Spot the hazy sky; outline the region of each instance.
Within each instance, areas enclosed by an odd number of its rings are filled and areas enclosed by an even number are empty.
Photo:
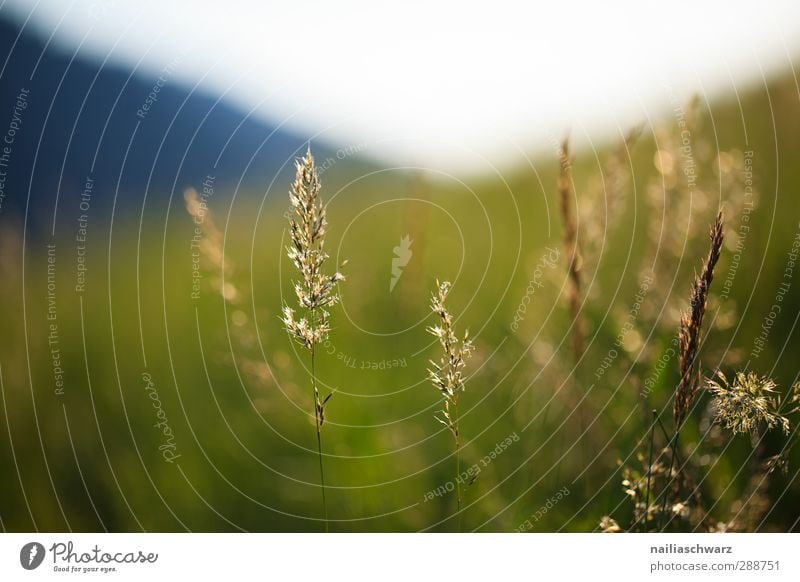
[[[337,146],[361,144],[365,154],[390,162],[459,171],[485,171],[490,163],[505,165],[519,161],[523,153],[545,149],[569,129],[578,141],[603,140],[624,132],[628,126],[665,113],[672,98],[684,99],[694,91],[710,96],[763,82],[765,75],[789,68],[800,47],[800,1],[753,2],[736,0],[699,2],[511,2],[495,0],[472,6],[469,2],[382,2],[349,0],[334,2],[238,2],[115,0],[0,0],[1,9],[42,32],[63,49],[139,70],[154,79],[166,64],[180,59],[168,82],[183,83],[227,98],[268,121]]]

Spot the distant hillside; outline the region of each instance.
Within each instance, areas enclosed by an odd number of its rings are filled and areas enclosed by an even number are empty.
[[[0,141],[0,173],[0,215],[24,212],[30,190],[29,227],[50,228],[58,192],[59,216],[67,212],[72,220],[88,177],[94,182],[95,206],[110,203],[118,190],[117,208],[140,207],[147,191],[149,204],[189,185],[197,186],[211,174],[217,187],[232,190],[241,181],[249,193],[266,191],[276,172],[285,183],[292,171],[283,165],[304,147],[304,138],[277,130],[223,102],[172,82],[168,65],[161,75],[135,74],[76,56],[64,54],[29,29],[21,32],[16,23],[0,18]],[[330,155],[324,148],[314,147],[318,156]],[[64,209],[65,200],[73,201]]]

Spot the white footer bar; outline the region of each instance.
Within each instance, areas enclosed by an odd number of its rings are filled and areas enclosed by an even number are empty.
[[[800,579],[799,537],[789,534],[473,534],[29,534],[1,534],[0,539],[0,580],[165,580],[188,575],[202,575],[202,579],[259,580],[309,580],[340,581],[479,580],[488,581],[506,579],[549,580],[586,576],[588,580],[620,580],[627,576],[645,576],[655,580],[698,579],[779,581]]]

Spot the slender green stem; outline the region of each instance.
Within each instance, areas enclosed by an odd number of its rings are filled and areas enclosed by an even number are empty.
[[[660,418],[658,418],[657,421],[662,433],[662,434],[667,442],[670,442],[672,438],[668,433],[662,422]],[[678,463],[682,465],[683,463],[680,456],[679,451],[673,449],[673,453],[676,457]]]
[[[698,507],[703,508],[704,506],[702,502],[702,493],[699,489],[699,485],[692,490],[692,495],[698,503]],[[678,448],[673,448],[672,452],[680,468],[683,467],[687,464],[682,458]],[[671,439],[660,418],[658,418],[658,424],[666,441],[670,441]],[[704,522],[709,515],[704,508],[704,516],[702,520]],[[660,497],[653,501],[657,504]],[[690,489],[691,485],[689,485]]]
[[[676,427],[676,431],[671,440],[670,441],[670,445],[672,452],[670,456],[670,461],[667,472],[667,482],[665,486],[663,494],[664,496],[661,515],[666,514],[669,497],[669,492],[672,486],[673,480],[672,475],[672,471],[677,454],[679,433],[680,431],[680,427]],[[660,518],[659,516],[658,524],[658,528],[660,531]],[[669,525],[670,519],[666,525]]]
[[[460,534],[461,528],[461,502],[460,473],[460,438],[459,429],[458,406],[457,399],[454,403],[455,431],[454,435],[455,439],[456,470],[457,512],[457,530]]]
[[[653,464],[654,438],[655,427],[658,420],[658,414],[656,409],[653,409],[653,420],[650,429],[650,447],[647,471],[646,493],[644,519],[644,528],[647,529],[647,521],[649,509],[649,503],[651,488],[651,480]]]
[[[318,451],[318,456],[320,475],[320,483],[324,513],[325,533],[329,532],[328,510],[327,506],[322,451],[320,417],[318,407],[320,400],[316,381],[315,364],[315,347],[313,343],[310,350],[311,354],[311,372],[313,393],[314,405],[314,412]],[[313,326],[315,323],[313,308],[310,317]]]

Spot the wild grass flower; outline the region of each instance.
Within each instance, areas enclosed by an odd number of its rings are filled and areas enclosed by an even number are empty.
[[[317,385],[315,367],[316,346],[327,338],[330,328],[328,309],[339,301],[335,286],[345,278],[339,271],[329,275],[322,272],[323,265],[329,257],[324,248],[327,223],[326,210],[319,197],[321,185],[313,156],[309,149],[305,156],[295,162],[296,176],[290,191],[290,202],[295,215],[290,219],[291,244],[287,248],[288,256],[301,275],[300,280],[295,282],[294,288],[300,310],[303,314],[298,317],[290,306],[284,305],[282,320],[287,330],[296,341],[310,352],[312,384],[320,477],[326,532],[328,528],[328,512],[325,491],[324,469],[321,439],[321,428],[325,419],[325,406],[333,393],[321,398]]]
[[[609,516],[603,516],[600,521],[599,526],[602,533],[618,533],[622,532],[622,530],[618,523],[614,519]]]
[[[663,491],[663,501],[662,514],[666,514],[667,507],[673,487],[674,479],[672,469],[677,459],[679,448],[679,437],[682,425],[692,407],[696,397],[700,381],[700,373],[696,369],[696,359],[703,319],[705,313],[709,290],[713,279],[715,267],[718,261],[724,236],[723,232],[722,213],[719,212],[709,234],[711,245],[700,276],[695,275],[690,298],[690,309],[682,315],[679,330],[679,365],[680,379],[674,395],[673,412],[675,431],[669,442],[671,453],[669,467],[667,474],[669,479]],[[679,480],[676,485],[679,491],[681,484]]]
[[[734,434],[749,433],[754,447],[751,459],[751,475],[747,486],[738,500],[731,505],[731,518],[721,526],[727,531],[745,532],[758,530],[771,507],[770,488],[773,473],[778,469],[787,475],[790,452],[796,443],[796,431],[790,435],[792,422],[790,418],[800,410],[800,383],[796,382],[784,396],[773,380],[754,373],[741,371],[736,373],[731,383],[721,372],[717,372],[718,379],[708,379],[705,387],[713,393],[712,407],[716,415],[715,420]],[[762,433],[773,428],[780,428],[786,440],[778,453],[768,457]]]
[[[664,515],[668,520],[674,517],[683,518],[688,517],[688,503],[684,500],[672,500],[667,503],[661,503],[661,496],[655,493],[660,489],[665,490],[674,475],[674,470],[666,465],[661,459],[669,451],[665,448],[656,460],[646,459],[642,452],[637,453],[636,458],[642,466],[642,470],[636,470],[626,465],[622,467],[623,479],[621,483],[626,496],[632,505],[633,515],[630,531],[644,530],[649,531],[659,528],[657,524]]]
[[[454,438],[456,459],[457,512],[460,516],[461,495],[460,488],[460,441],[458,407],[459,397],[465,390],[465,379],[463,371],[468,360],[474,351],[474,347],[468,333],[464,334],[463,340],[459,340],[453,326],[453,319],[445,304],[451,285],[448,281],[440,284],[437,280],[437,290],[432,294],[431,308],[439,321],[438,325],[428,327],[427,331],[436,337],[444,353],[438,362],[430,360],[431,367],[428,371],[430,380],[443,397],[445,406],[435,418],[450,431]]]
[[[754,372],[736,372],[732,382],[719,370],[715,378],[707,379],[707,387],[714,396],[712,403],[716,413],[716,420],[726,428],[731,430],[733,434],[744,433],[755,434],[762,424],[768,429],[779,427],[785,435],[789,434],[790,424],[788,418],[780,413],[780,397],[776,390],[777,386],[773,380],[759,375]]]
[[[687,256],[705,255],[707,248],[698,248],[706,232],[706,215],[713,222],[718,194],[724,201],[726,246],[733,252],[725,272],[716,274],[720,284],[716,291],[719,298],[729,296],[737,271],[741,278],[742,271],[739,267],[739,253],[749,248],[745,214],[751,212],[759,199],[756,180],[752,180],[752,169],[744,153],[734,148],[724,152],[710,136],[703,123],[709,117],[700,99],[696,96],[687,103],[677,104],[670,117],[655,125],[655,151],[652,163],[656,172],[643,183],[644,201],[648,207],[647,242],[644,264],[652,265],[657,280],[664,281],[672,280],[675,271]],[[651,302],[642,312],[642,322],[670,335],[679,321],[684,308],[678,294],[672,293],[668,284],[654,288]],[[714,325],[720,329],[732,326],[736,322],[735,302],[723,301],[715,310]],[[724,357],[730,364],[734,358],[741,359],[743,350],[726,350]]]
[[[668,445],[660,449],[654,459],[652,444],[648,455],[642,450],[636,450],[635,458],[641,468],[635,468],[620,461],[622,476],[621,484],[627,501],[631,508],[631,523],[620,530],[635,532],[659,532],[667,529],[676,530],[696,529],[707,530],[716,524],[710,517],[699,489],[696,483],[685,471],[686,461],[681,459],[678,450],[672,447],[672,440],[660,420],[656,417],[653,428],[657,425]],[[601,520],[601,530],[605,531],[603,525]],[[675,466],[675,462],[679,464],[679,468]]]
[[[723,240],[722,212],[719,212],[709,235],[711,243],[709,253],[705,261],[700,276],[695,276],[691,294],[689,311],[684,313],[681,319],[679,334],[679,365],[680,379],[675,395],[673,406],[673,414],[677,433],[693,404],[696,396],[699,382],[699,376],[695,370],[695,363],[703,319],[705,312],[709,289],[713,279],[715,267],[720,256],[720,252]]]

